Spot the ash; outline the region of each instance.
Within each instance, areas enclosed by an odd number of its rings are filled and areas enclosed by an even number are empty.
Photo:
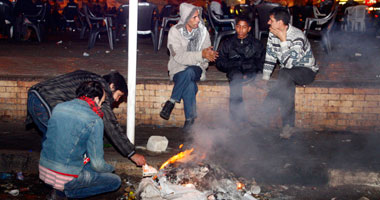
[[[249,180],[242,178],[237,178],[233,173],[226,170],[220,166],[215,164],[195,163],[174,163],[159,171],[156,177],[144,178],[141,182],[137,191],[138,196],[144,200],[162,200],[166,199],[197,200],[205,199],[224,200],[240,200],[238,199],[246,200],[255,199],[252,194],[258,194],[260,187],[256,184],[255,180]],[[243,185],[239,188],[237,187],[239,182]]]

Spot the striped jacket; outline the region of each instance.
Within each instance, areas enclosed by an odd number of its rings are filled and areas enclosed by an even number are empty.
[[[306,37],[301,30],[300,30],[290,25],[288,26],[286,42],[281,42],[280,39],[271,33],[270,33],[268,38],[267,45],[264,67],[263,74],[271,74],[278,60],[281,68],[287,68],[289,69],[295,67],[305,67],[309,68],[315,72],[319,71],[314,56],[312,52],[310,44]]]
[[[75,91],[80,84],[87,81],[96,81],[100,82],[103,86],[107,95],[106,99],[101,108],[104,114],[103,120],[104,124],[105,133],[107,137],[120,152],[123,156],[127,157],[131,157],[135,152],[135,147],[129,140],[126,136],[125,132],[118,123],[117,119],[115,115],[112,110],[113,99],[111,90],[108,83],[104,80],[101,76],[94,73],[82,70],[78,70],[73,72],[62,75],[39,83],[31,87],[30,90],[36,90],[50,107],[51,111],[58,103],[69,101],[76,97]],[[27,121],[31,121],[29,115]]]

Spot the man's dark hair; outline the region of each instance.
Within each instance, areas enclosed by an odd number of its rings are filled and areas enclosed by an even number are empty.
[[[103,77],[107,82],[109,84],[113,83],[115,88],[115,90],[119,90],[123,92],[125,97],[126,96],[128,95],[128,90],[126,82],[123,76],[118,72],[116,71],[114,71],[108,74],[103,76]]]
[[[94,81],[87,81],[89,82],[84,82],[80,84],[80,85],[76,90],[76,97],[80,97],[84,96],[88,97],[92,99],[96,97],[97,97],[100,99],[103,97],[104,91],[103,87],[100,82]]]
[[[252,22],[247,16],[241,15],[243,16],[240,16],[235,19],[236,23],[236,24],[240,21],[245,21],[251,28],[252,26]]]
[[[289,25],[290,19],[290,15],[287,8],[283,7],[277,7],[273,8],[270,12],[270,17],[272,14],[277,21],[282,20],[285,25]]]

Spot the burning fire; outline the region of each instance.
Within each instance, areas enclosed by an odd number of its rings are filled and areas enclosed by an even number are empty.
[[[237,184],[237,190],[241,190],[245,188],[245,185],[243,183],[239,182],[235,183]]]
[[[190,183],[183,185],[188,188],[195,188],[195,186],[193,184]]]
[[[194,148],[193,148],[189,150],[186,150],[175,155],[167,160],[165,163],[161,165],[160,170],[164,168],[169,164],[171,164],[184,158],[185,157],[186,157],[191,154],[194,150]]]

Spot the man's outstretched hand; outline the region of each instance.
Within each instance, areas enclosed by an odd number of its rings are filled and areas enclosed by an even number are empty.
[[[213,47],[211,46],[207,48],[202,50],[202,57],[210,61],[210,62],[214,62],[218,57],[218,52],[213,50]]]
[[[137,154],[135,154],[131,157],[130,158],[137,166],[141,166],[147,163],[146,162],[146,161],[143,155],[139,154],[135,153]]]

